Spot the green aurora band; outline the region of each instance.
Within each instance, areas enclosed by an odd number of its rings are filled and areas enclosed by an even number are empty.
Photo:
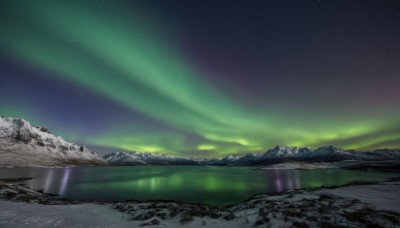
[[[157,17],[148,12],[138,10],[134,17],[124,21],[124,16],[129,14],[121,9],[107,9],[99,7],[92,11],[78,2],[68,4],[56,1],[41,3],[32,1],[28,6],[13,0],[7,7],[7,14],[0,16],[1,36],[1,50],[19,60],[51,73],[51,75],[81,86],[94,93],[98,93],[111,99],[121,105],[150,117],[173,128],[174,132],[118,134],[111,129],[104,133],[87,137],[86,143],[97,145],[149,152],[187,154],[193,151],[221,154],[253,152],[261,152],[277,143],[295,146],[320,146],[330,144],[350,149],[370,149],[383,146],[388,147],[399,147],[400,132],[394,127],[400,120],[399,116],[390,116],[384,120],[376,118],[359,118],[327,119],[321,114],[311,117],[298,116],[289,110],[278,112],[263,112],[234,100],[207,80],[208,73],[187,60],[184,53],[179,50],[179,46]],[[199,139],[196,145],[189,144],[185,140],[184,132],[196,135]]]

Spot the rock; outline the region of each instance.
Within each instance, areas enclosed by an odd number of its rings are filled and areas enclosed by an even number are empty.
[[[37,143],[38,145],[43,147],[44,145],[45,147],[45,142],[44,144],[43,140],[39,139],[38,141],[37,139]]]
[[[93,152],[86,147],[87,146],[81,145],[83,146],[80,146],[79,150],[84,153],[86,153],[97,154]]]
[[[64,151],[68,150],[69,148],[66,146],[60,145],[57,147]]]
[[[160,220],[156,219],[153,219],[145,223],[141,224],[141,226],[157,225],[160,225]]]
[[[40,131],[45,132],[50,134],[49,130],[47,128],[40,126],[39,129]]]
[[[20,128],[21,126],[22,128],[25,124],[24,120],[17,118],[13,120],[14,124],[16,124],[16,126]]]
[[[52,144],[49,144],[48,146],[54,149],[56,149],[56,146]]]
[[[40,135],[36,133],[32,133],[31,131],[30,136],[31,134],[31,138],[38,139],[36,140],[41,139]]]
[[[237,217],[232,213],[230,213],[224,217],[224,219],[229,221],[234,219]]]
[[[15,138],[17,141],[21,141],[25,143],[29,143],[31,140],[32,139],[30,133],[28,131],[24,131],[18,130]]]

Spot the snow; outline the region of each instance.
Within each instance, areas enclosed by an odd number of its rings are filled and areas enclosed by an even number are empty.
[[[134,152],[112,152],[114,153],[107,154],[103,156],[103,159],[109,162],[116,163],[139,164],[166,164],[185,163],[189,163],[193,164],[197,163],[195,160],[182,157],[174,156],[175,155],[157,154],[152,153]]]
[[[400,181],[396,182],[384,182],[379,184],[373,185],[364,185],[344,187],[335,189],[325,190],[318,191],[317,193],[327,193],[338,196],[346,198],[357,199],[370,205],[374,208],[379,210],[383,210],[394,211],[400,213]]]
[[[400,150],[391,149],[378,150],[374,152],[346,151],[342,149],[331,146],[318,148],[313,150],[308,148],[301,148],[277,145],[275,148],[269,150],[262,155],[252,153],[241,156],[235,155],[229,155],[220,159],[215,158],[205,159],[187,158],[170,155],[145,153],[141,152],[113,152],[102,157],[109,162],[114,163],[137,165],[162,164],[166,165],[187,164],[214,165],[235,165],[239,166],[248,165],[260,165],[281,163],[281,164],[270,166],[266,169],[304,169],[327,168],[337,168],[347,163],[348,165],[363,161],[374,162],[379,161],[400,160]]]
[[[106,228],[121,227],[138,227],[153,220],[151,219],[140,221],[132,221],[129,215],[114,210],[112,206],[108,205],[91,204],[89,203],[73,205],[44,205],[5,201],[0,201],[0,227],[28,227],[32,228],[41,227],[83,227],[81,228],[90,227]],[[181,218],[177,218],[169,220],[159,220],[160,224],[152,227],[197,227],[202,226],[219,228],[239,227],[241,225],[234,222],[223,222],[222,220],[202,219],[195,219],[192,221],[184,223],[180,222]]]
[[[277,145],[276,147],[267,151],[261,158],[263,159],[280,158],[297,157],[301,155],[300,151],[303,151],[298,148],[296,147],[291,147],[287,146]]]
[[[83,227],[132,227],[132,223],[128,219],[128,215],[120,213],[109,206],[105,206],[92,204],[64,205],[45,205],[0,201],[0,227]]]
[[[56,136],[48,132],[46,128],[33,126],[27,121],[22,119],[16,118],[0,117],[0,167],[21,167],[34,166],[38,167],[74,165],[85,164],[105,164],[105,162],[95,153],[89,150],[84,146],[80,146],[66,141],[59,136]]]
[[[375,184],[346,186],[334,189],[306,189],[289,191],[282,194],[259,194],[252,197],[247,201],[227,207],[221,207],[173,202],[153,201],[132,201],[116,203],[84,203],[72,205],[65,202],[61,205],[43,205],[31,203],[8,201],[0,200],[0,227],[137,227],[147,225],[159,227],[251,227],[259,225],[271,227],[291,227],[295,226],[320,227],[324,226],[359,227],[371,226],[400,227],[400,211],[398,207],[400,196],[400,180]],[[0,182],[0,187],[7,191],[21,192],[24,188]],[[36,193],[29,192],[25,194],[37,197]],[[38,202],[36,199],[30,202]],[[175,215],[171,214],[175,211]]]
[[[269,150],[262,155],[248,154],[243,156],[231,155],[218,159],[214,158],[208,159],[186,158],[172,155],[137,152],[115,152],[105,155],[101,158],[95,153],[89,150],[84,146],[80,146],[66,141],[59,136],[56,136],[48,132],[46,128],[38,126],[32,126],[28,121],[18,118],[0,117],[0,167],[26,167],[30,166],[41,167],[54,167],[71,166],[94,165],[104,165],[108,162],[113,163],[120,163],[128,165],[180,165],[184,164],[217,165],[260,165],[290,161],[317,162],[323,161],[327,162],[349,160],[369,161],[396,160],[400,160],[400,150],[388,149],[382,149],[371,152],[349,151],[331,146],[314,149],[293,147],[278,145],[274,148]],[[335,165],[328,165],[327,163],[315,164],[301,164],[297,166],[289,163],[285,163],[271,168],[290,168],[307,169],[320,167],[321,168],[334,168]]]
[[[383,149],[370,152],[365,152],[349,150],[344,150],[333,146],[321,147],[314,149],[293,147],[287,146],[278,145],[274,148],[269,150],[261,156],[261,160],[287,159],[304,160],[313,160],[318,161],[323,160],[332,161],[347,160],[351,159],[362,160],[371,160],[400,159],[400,151],[393,149]]]

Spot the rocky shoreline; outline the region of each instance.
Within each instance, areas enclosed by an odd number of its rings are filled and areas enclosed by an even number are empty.
[[[377,204],[358,199],[357,195],[345,196],[338,195],[334,191],[351,192],[358,187],[362,187],[365,194],[371,194],[375,188],[382,188],[395,194],[394,198],[400,199],[400,178],[395,178],[382,182],[368,182],[362,181],[350,183],[344,186],[328,188],[312,188],[295,190],[273,194],[260,194],[253,196],[244,202],[227,206],[213,206],[202,204],[193,204],[169,201],[133,201],[103,203],[91,201],[82,201],[62,199],[50,194],[46,194],[41,191],[27,188],[21,182],[30,178],[8,178],[0,180],[0,200],[12,204],[28,204],[32,207],[50,208],[64,206],[87,207],[98,210],[99,207],[105,207],[109,210],[115,210],[122,214],[121,221],[116,227],[123,227],[127,224],[145,226],[170,227],[183,226],[196,227],[200,226],[215,227],[251,227],[255,226],[292,227],[400,227],[400,208],[391,209],[379,206],[380,198],[388,196],[378,194],[376,200]],[[0,213],[0,226],[9,227],[7,223],[7,217]],[[33,223],[28,227],[36,227]],[[0,203],[0,210],[8,208],[1,208],[2,203]],[[61,215],[60,219],[64,221]],[[86,221],[90,225],[90,221]]]

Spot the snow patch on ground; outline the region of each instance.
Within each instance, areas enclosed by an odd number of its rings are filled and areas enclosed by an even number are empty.
[[[344,187],[333,189],[317,191],[316,193],[321,194],[329,193],[330,194],[341,197],[355,199],[359,200],[368,204],[373,208],[379,210],[386,210],[395,212],[400,213],[400,181],[398,182],[384,182],[379,184],[371,185],[364,185]]]
[[[109,206],[90,204],[68,205],[46,205],[0,201],[0,227],[111,227],[132,227],[132,223],[127,219],[127,215],[120,213]]]
[[[400,212],[398,207],[400,196],[400,180],[374,184],[346,186],[334,189],[310,189],[294,190],[281,194],[259,194],[242,203],[222,207],[197,204],[190,204],[167,201],[132,201],[117,203],[83,203],[75,201],[68,202],[50,198],[16,184],[0,183],[0,197],[10,201],[0,201],[0,227],[47,227],[51,226],[62,227],[136,227],[141,226],[172,227],[251,227],[260,225],[271,227],[365,227],[400,227]],[[52,204],[66,204],[64,205],[43,205],[35,203]]]

